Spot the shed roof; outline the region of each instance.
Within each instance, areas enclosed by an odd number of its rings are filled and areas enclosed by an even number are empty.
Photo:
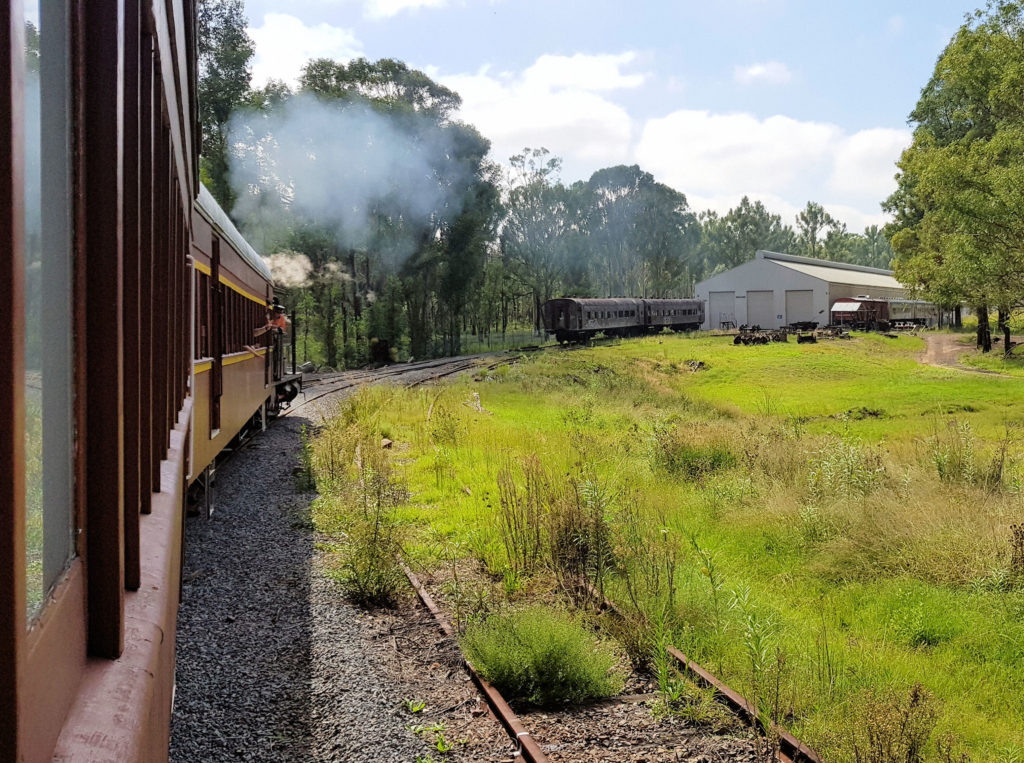
[[[855,312],[861,309],[861,302],[841,302],[837,301],[832,307],[831,312]]]
[[[906,289],[903,285],[893,277],[893,271],[843,263],[837,263],[817,259],[760,250],[756,253],[757,258],[771,261],[778,265],[827,282],[878,288],[897,289]]]

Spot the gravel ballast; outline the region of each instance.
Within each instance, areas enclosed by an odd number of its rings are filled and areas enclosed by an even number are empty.
[[[396,638],[389,617],[370,615],[348,604],[320,564],[307,511],[315,495],[298,493],[294,474],[299,465],[302,428],[311,422],[295,415],[275,422],[217,470],[215,512],[210,520],[194,516],[187,520],[182,604],[178,616],[176,686],[169,759],[180,763],[230,760],[291,761],[412,762],[429,751],[427,740],[409,730],[422,716],[411,717],[403,705],[406,698],[431,696],[422,683],[446,660],[433,654],[438,640],[428,627],[421,638]],[[449,725],[463,730],[464,739],[496,750],[496,760],[511,760],[511,747],[495,722],[473,706],[478,700],[467,678],[446,667],[447,692],[433,698],[445,708]],[[312,418],[321,421],[322,403]],[[423,716],[436,709],[428,704]]]

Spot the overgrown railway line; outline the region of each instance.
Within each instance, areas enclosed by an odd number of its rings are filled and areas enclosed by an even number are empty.
[[[422,361],[377,369],[342,372],[315,376],[305,383],[303,396],[282,415],[293,420],[308,417],[315,411],[324,417],[324,407],[367,384],[396,383],[409,387],[433,382],[460,373],[494,368],[517,361],[527,352],[541,350],[569,350],[556,344],[516,351]],[[536,738],[526,724],[540,723],[541,728],[551,732],[556,719],[542,714],[528,714],[526,723],[516,716],[497,690],[464,664],[481,695],[489,705],[491,713],[509,735],[515,758],[532,761],[575,760],[580,750],[569,750],[565,744],[546,744],[544,738]],[[700,685],[713,688],[721,701],[744,723],[756,725],[756,714],[745,699],[701,667],[693,663],[680,653],[671,651],[679,667]],[[775,758],[784,763],[821,763],[816,755],[787,734]],[[416,576],[409,573],[411,583],[444,632],[446,638],[457,650],[457,641],[451,627]],[[746,756],[735,745],[720,749],[721,759],[742,759]],[[628,705],[652,699],[653,695],[639,694],[622,698]],[[586,744],[595,745],[595,753],[614,754],[614,750],[598,750],[604,742],[599,736],[595,742],[588,734]],[[197,573],[193,571],[186,581],[192,585]],[[280,426],[295,430],[295,425],[281,422]],[[545,748],[557,752],[551,758],[545,754]],[[656,761],[672,758],[655,757]],[[278,609],[275,620],[281,615]],[[261,450],[259,444],[253,450]]]

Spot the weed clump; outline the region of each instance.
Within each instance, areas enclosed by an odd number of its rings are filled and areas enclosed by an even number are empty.
[[[870,691],[864,694],[853,712],[847,742],[849,757],[856,763],[921,763],[924,759],[928,743],[936,723],[938,712],[933,696],[919,684],[915,684],[905,696],[892,692],[885,693]]]
[[[853,439],[839,438],[817,453],[809,475],[808,484],[810,495],[817,500],[863,496],[869,494],[882,484],[887,473],[878,452]]]
[[[356,447],[351,481],[341,498],[347,505],[347,536],[340,563],[335,574],[345,592],[353,602],[365,606],[377,605],[382,606],[392,605],[406,581],[398,559],[402,540],[401,528],[396,517],[396,508],[409,497],[404,484],[393,471],[387,451],[382,448],[374,432],[361,438]]]
[[[1015,524],[1010,526],[1011,538],[1011,549],[1010,572],[1013,578],[1024,585],[1024,524]]]
[[[685,478],[691,481],[701,482],[715,473],[734,467],[737,463],[736,455],[725,444],[704,440],[697,440],[673,425],[661,424],[655,427],[653,438],[653,460],[657,466],[671,474]]]
[[[462,639],[462,646],[471,664],[506,696],[527,701],[542,708],[550,708],[569,703],[579,703],[615,695],[622,689],[623,680],[616,670],[617,660],[612,650],[567,613],[540,606],[532,606],[521,610],[495,614],[480,623],[469,624]]]

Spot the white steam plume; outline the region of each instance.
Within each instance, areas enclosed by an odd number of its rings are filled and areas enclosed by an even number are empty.
[[[239,222],[264,220],[275,210],[293,214],[334,230],[340,249],[375,249],[385,262],[394,266],[418,249],[434,223],[453,219],[461,209],[461,195],[471,177],[469,168],[460,164],[451,129],[439,126],[430,118],[415,113],[383,114],[362,102],[324,101],[310,94],[299,93],[269,113],[237,112],[229,124],[231,176],[238,200],[233,211]],[[376,212],[386,214],[393,223],[386,232],[375,229]]]
[[[313,268],[309,259],[306,255],[296,252],[284,251],[262,257],[270,270],[275,285],[285,288],[301,287],[307,285]]]

